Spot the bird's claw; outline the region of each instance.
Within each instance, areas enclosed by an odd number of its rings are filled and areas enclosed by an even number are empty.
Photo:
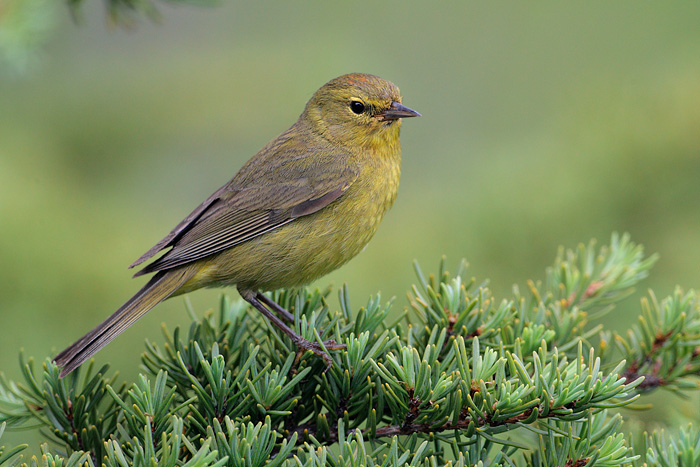
[[[297,360],[299,360],[305,351],[310,351],[323,359],[326,364],[325,372],[329,371],[333,364],[333,360],[324,349],[331,350],[341,350],[346,349],[346,345],[337,343],[334,339],[323,342],[323,346],[316,342],[312,342],[301,337],[294,341],[295,345],[299,348],[297,355]]]

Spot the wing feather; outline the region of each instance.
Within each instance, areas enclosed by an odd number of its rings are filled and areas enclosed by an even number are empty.
[[[283,134],[247,163],[232,180],[216,192],[190,214],[164,238],[130,266],[135,266],[153,257],[157,252],[170,248],[159,258],[139,271],[136,275],[171,269],[217,253],[254,238],[321,209],[343,195],[358,176],[358,171],[350,161],[350,154],[343,152],[318,151],[306,143],[287,137]]]

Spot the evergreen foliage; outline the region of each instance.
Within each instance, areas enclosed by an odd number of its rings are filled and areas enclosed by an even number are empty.
[[[38,370],[31,360],[20,359],[24,382],[0,381],[0,430],[39,428],[46,437],[40,457],[22,458],[26,445],[0,449],[0,467],[103,465],[110,467],[145,466],[229,467],[492,466],[634,466],[699,465],[700,432],[691,426],[675,434],[654,433],[633,449],[619,410],[652,389],[695,390],[700,363],[700,310],[695,293],[679,291],[659,301],[652,293],[642,301],[639,323],[623,336],[590,323],[628,295],[656,261],[625,236],[613,235],[610,245],[599,248],[593,243],[570,251],[561,250],[543,283],[528,282],[524,290],[514,287],[512,299],[497,299],[485,284],[466,278],[464,262],[452,276],[441,263],[438,274],[426,276],[416,264],[417,283],[409,292],[410,308],[397,317],[378,295],[357,311],[351,307],[347,287],[340,290],[340,310],[333,310],[326,302],[331,290],[285,290],[273,293],[271,298],[295,314],[295,331],[318,342],[332,338],[347,345],[347,350],[330,352],[335,364],[327,372],[323,361],[309,353],[298,356],[289,340],[246,303],[223,297],[217,311],[194,319],[188,331],[176,329],[161,344],[147,342],[142,374],[131,386],[118,380],[107,368],[90,364],[60,380],[58,368],[47,359]]]

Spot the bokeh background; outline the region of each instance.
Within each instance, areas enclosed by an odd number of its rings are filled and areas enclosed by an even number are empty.
[[[368,248],[348,265],[318,282],[318,286],[349,284],[352,304],[359,308],[374,293],[396,298],[395,310],[406,308],[405,293],[413,282],[412,260],[417,259],[426,271],[435,271],[442,254],[453,268],[462,257],[469,259],[471,275],[489,282],[499,296],[507,297],[513,284],[541,278],[560,245],[571,247],[594,238],[605,244],[613,231],[626,232],[661,259],[640,289],[652,288],[663,298],[678,284],[690,289],[700,286],[700,2],[595,1],[575,4],[556,2],[345,2],[229,1],[213,7],[163,7],[158,25],[143,19],[127,31],[108,24],[102,2],[88,1],[77,24],[59,1],[0,0],[0,22],[16,2],[30,2],[42,16],[42,29],[30,35],[34,55],[11,54],[18,47],[0,33],[0,49],[6,52],[0,76],[0,370],[11,379],[19,377],[18,350],[42,362],[93,327],[142,285],[126,268],[238,169],[257,150],[294,121],[313,92],[332,77],[355,71],[374,73],[395,82],[403,91],[404,103],[425,115],[403,123],[403,177],[398,201]],[[145,338],[159,340],[161,322],[171,328],[189,322],[182,297],[159,306],[96,357],[134,378]],[[674,399],[673,409],[639,414],[644,424],[666,421],[684,412],[697,417],[697,404]],[[619,331],[633,324],[639,298],[631,298],[607,320]],[[221,291],[200,291],[189,296],[199,313],[216,306]]]

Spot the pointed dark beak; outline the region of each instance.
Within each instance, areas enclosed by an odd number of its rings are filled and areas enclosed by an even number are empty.
[[[416,117],[421,116],[421,114],[397,102],[392,102],[391,106],[388,110],[384,111],[381,115],[385,121],[392,121],[401,118]]]

